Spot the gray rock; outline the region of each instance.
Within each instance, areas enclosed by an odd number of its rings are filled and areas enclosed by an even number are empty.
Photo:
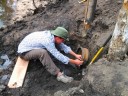
[[[53,95],[55,96],[74,96],[74,94],[83,94],[84,92],[84,90],[79,88],[80,87],[72,87],[74,88],[70,88],[66,91],[61,91],[63,90],[58,91]]]
[[[91,65],[87,68],[86,73],[81,83],[82,88],[83,87],[85,94],[83,95],[88,96],[128,96],[128,74],[127,76],[128,70],[128,59],[124,60],[126,61],[120,62],[118,61],[110,62],[105,59],[100,59],[99,61]]]
[[[3,69],[4,68],[0,68],[0,73],[2,73]]]
[[[3,75],[0,81],[0,83],[4,84],[7,83],[8,77],[8,75]]]
[[[0,92],[3,91],[6,87],[7,86],[1,85],[0,86]]]

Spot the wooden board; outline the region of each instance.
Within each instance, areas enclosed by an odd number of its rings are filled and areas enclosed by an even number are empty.
[[[15,88],[22,87],[24,80],[27,69],[29,62],[30,61],[26,61],[22,59],[19,57],[18,58],[14,68],[10,79],[8,85],[9,88]]]

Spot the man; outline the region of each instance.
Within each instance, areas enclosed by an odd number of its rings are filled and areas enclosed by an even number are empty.
[[[72,49],[63,43],[63,41],[68,39],[68,32],[65,28],[61,27],[58,27],[54,30],[48,30],[44,31],[34,32],[25,37],[21,42],[18,47],[18,53],[21,58],[27,60],[35,59],[39,59],[42,64],[46,67],[47,71],[51,73],[52,75],[56,75],[57,76],[57,80],[66,83],[70,82],[74,79],[71,77],[67,76],[62,72],[60,70],[54,63],[51,58],[49,54],[49,53],[54,56],[54,57],[60,61],[65,64],[71,63],[76,65],[79,66],[83,63],[82,58],[82,56],[77,54],[71,50]],[[76,57],[76,59],[72,59],[66,56],[65,56],[56,49],[55,44],[57,44],[61,50],[62,50],[66,53],[68,53]]]

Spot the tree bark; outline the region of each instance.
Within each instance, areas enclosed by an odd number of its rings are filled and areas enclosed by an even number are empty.
[[[114,31],[111,42],[110,41],[110,45],[108,53],[111,59],[124,59],[125,56],[128,51],[128,0],[124,0],[124,2],[122,8],[121,8],[119,13],[118,18]]]

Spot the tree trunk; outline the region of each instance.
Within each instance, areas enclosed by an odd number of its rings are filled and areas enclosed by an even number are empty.
[[[128,51],[128,0],[124,0],[124,2],[122,8],[120,10],[118,18],[114,31],[111,42],[110,41],[110,45],[108,53],[111,59],[124,59],[125,56]]]

